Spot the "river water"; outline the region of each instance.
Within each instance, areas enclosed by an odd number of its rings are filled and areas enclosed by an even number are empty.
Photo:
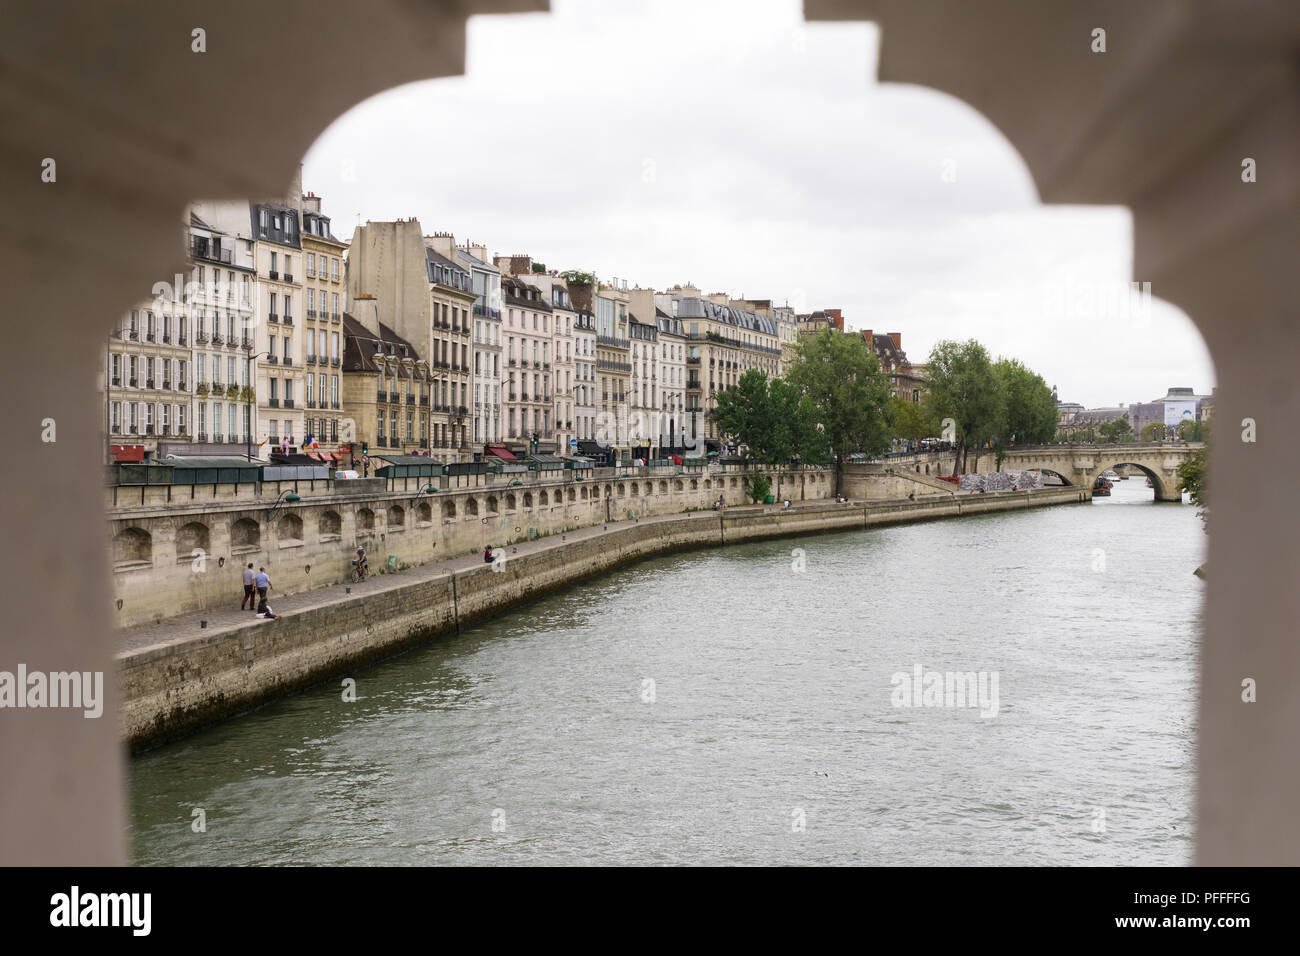
[[[582,584],[355,675],[358,699],[348,703],[335,682],[132,760],[130,840],[138,864],[1185,864],[1191,861],[1195,714],[1202,583],[1191,573],[1204,559],[1204,536],[1192,505],[1157,504],[1140,476],[1117,483],[1112,498],[1027,512],[745,544],[653,559]],[[901,705],[920,672],[974,672],[984,682],[983,706]],[[195,808],[202,809],[207,831],[195,833]]]

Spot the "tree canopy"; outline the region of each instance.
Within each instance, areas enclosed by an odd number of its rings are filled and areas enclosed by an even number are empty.
[[[827,329],[801,339],[795,346],[796,359],[789,370],[788,381],[800,395],[810,400],[824,442],[841,463],[845,457],[859,451],[872,456],[879,454],[889,447],[891,435],[885,409],[891,395],[890,379],[859,335],[848,335]]]
[[[941,418],[952,418],[956,431],[956,452],[953,475],[964,469],[966,456],[971,448],[979,448],[994,438],[1005,419],[1006,399],[999,376],[984,346],[973,339],[964,342],[943,340],[937,343],[931,353],[928,364],[927,385],[933,409]]]
[[[816,428],[817,411],[812,402],[789,383],[779,378],[771,379],[762,370],[750,369],[741,375],[735,387],[718,392],[712,416],[720,431],[746,447],[749,457],[766,464],[776,464],[796,458],[807,463],[823,463],[827,458],[826,443]]]

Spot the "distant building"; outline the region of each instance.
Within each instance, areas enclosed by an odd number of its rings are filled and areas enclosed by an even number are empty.
[[[892,392],[902,400],[916,403],[920,401],[925,389],[925,383],[922,369],[912,364],[901,347],[901,332],[878,334],[871,330],[863,330],[861,334],[868,348],[878,359],[881,369],[890,376]]]

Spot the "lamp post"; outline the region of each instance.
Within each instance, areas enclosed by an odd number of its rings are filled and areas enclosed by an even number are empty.
[[[270,354],[266,351],[253,353],[251,342],[246,347],[246,372],[245,376],[248,392],[248,399],[245,404],[248,408],[248,424],[246,434],[246,458],[251,461],[251,436],[255,427],[252,401],[255,390],[251,367],[252,360]]]

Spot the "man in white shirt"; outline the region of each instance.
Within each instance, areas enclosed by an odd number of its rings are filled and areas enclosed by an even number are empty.
[[[244,591],[243,601],[241,603],[241,611],[246,606],[251,610],[256,612],[256,598],[254,584],[255,574],[253,570],[253,564],[249,563],[243,571],[242,576]]]

